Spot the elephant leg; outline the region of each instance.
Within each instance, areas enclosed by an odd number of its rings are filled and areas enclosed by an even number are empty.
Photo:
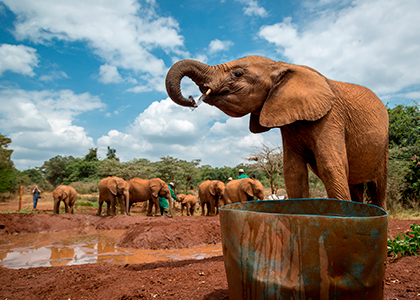
[[[111,201],[107,201],[106,204],[107,202],[107,214],[109,217],[112,213],[111,205]]]
[[[56,200],[58,201],[54,201],[54,212],[55,214],[59,214],[59,212],[60,200]]]
[[[121,215],[124,215],[125,213],[125,207],[124,202],[125,204],[124,198],[123,200],[124,197],[120,195],[119,197],[118,195],[118,197],[120,208]]]
[[[351,200],[356,202],[360,202],[363,203],[363,195],[364,189],[364,185],[363,183],[361,184],[353,185],[349,187],[350,189]]]
[[[284,178],[287,192],[290,199],[305,198],[309,198],[309,191],[308,170],[306,162],[302,157],[295,155],[290,155],[285,149],[284,156]]]
[[[98,204],[98,210],[96,215],[100,216],[102,212],[103,199],[102,201],[101,197],[99,197]]]
[[[191,214],[190,210],[191,208],[189,203],[187,203],[186,206],[187,216],[190,216]]]
[[[168,201],[169,207],[169,212],[171,217],[173,217],[173,200],[171,196]]]
[[[193,204],[191,207],[191,211],[190,212],[192,217],[194,215],[194,211],[195,211],[196,204]]]
[[[211,201],[210,204],[210,215],[213,215],[211,216],[215,215],[215,201]]]
[[[184,210],[184,206],[186,205],[182,204],[181,205],[181,216],[183,216]]]
[[[332,199],[351,200],[352,199],[348,182],[348,168],[347,159],[346,155],[342,155],[341,160],[339,158],[335,159],[332,156],[332,159],[325,159],[319,163],[319,178],[323,181],[328,197]]]
[[[147,216],[152,216],[152,214],[153,204],[154,204],[152,199],[149,199],[148,202],[148,207]]]
[[[385,179],[383,179],[377,182],[369,182],[367,185],[368,190],[368,194],[372,200],[372,204],[380,207],[386,211],[387,210],[386,203],[386,176],[385,174]]]
[[[69,205],[67,200],[62,201],[64,202],[65,206],[65,213],[69,213]]]
[[[205,209],[204,211],[205,204],[202,200],[201,205],[201,215],[204,216],[205,214]]]

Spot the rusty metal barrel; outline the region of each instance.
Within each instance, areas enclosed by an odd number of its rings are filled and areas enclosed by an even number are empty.
[[[383,299],[383,285],[387,247],[388,214],[377,206],[355,202],[331,199],[288,199],[290,200],[257,201],[229,204],[219,208],[224,261],[228,281],[229,299],[321,299],[325,300],[342,299]]]

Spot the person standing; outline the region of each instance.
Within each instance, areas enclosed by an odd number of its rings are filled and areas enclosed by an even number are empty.
[[[239,175],[237,179],[248,178],[250,178],[245,174],[243,169],[239,169],[239,171],[238,169]]]
[[[159,201],[160,211],[162,216],[167,216],[167,214],[169,210],[169,205],[167,199],[159,196]],[[174,185],[171,181],[168,186],[171,194],[171,196],[174,201],[175,202],[177,198],[173,190],[174,186]]]
[[[40,195],[41,192],[39,188],[35,185],[34,189],[32,190],[33,198],[33,208],[35,211],[38,201],[38,200],[41,196]]]

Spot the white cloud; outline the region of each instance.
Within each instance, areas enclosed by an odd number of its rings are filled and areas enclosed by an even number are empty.
[[[32,76],[36,75],[32,69],[38,66],[38,58],[36,54],[36,49],[23,45],[16,45],[2,44],[0,47],[0,77],[5,71],[9,71],[25,75]]]
[[[245,15],[252,16],[266,17],[268,14],[266,10],[262,7],[259,6],[258,1],[252,0],[236,0],[239,2],[246,5],[246,6],[244,9],[244,11]]]
[[[332,79],[356,83],[367,86],[380,94],[393,93],[419,83],[420,75],[417,69],[420,64],[420,43],[420,24],[417,20],[420,13],[420,2],[416,0],[399,1],[393,0],[356,0],[349,6],[340,10],[326,9],[318,11],[315,18],[307,21],[304,25],[293,23],[290,18],[285,19],[280,23],[262,27],[259,34],[263,38],[276,45],[279,52],[291,62],[311,66]]]
[[[230,47],[233,46],[234,43],[231,41],[222,41],[218,39],[214,39],[216,40],[212,40],[209,45],[209,53],[213,54],[220,51],[225,51],[229,50]]]
[[[167,70],[162,59],[155,56],[152,52],[155,48],[159,48],[171,51],[178,51],[177,48],[183,46],[183,39],[178,33],[178,23],[170,17],[160,17],[154,11],[155,1],[147,1],[123,0],[119,1],[109,0],[98,0],[86,1],[82,0],[66,1],[47,0],[34,2],[30,0],[4,0],[3,2],[17,15],[14,34],[18,40],[28,39],[36,43],[49,43],[59,40],[72,42],[77,41],[86,42],[103,61],[108,65],[142,74],[149,74],[152,78],[159,77],[161,81]],[[102,77],[102,80],[116,80],[117,77],[106,78]],[[160,83],[158,87],[154,81],[153,89],[161,89]],[[107,75],[113,70],[108,69],[102,71]]]
[[[104,108],[104,105],[99,98],[88,93],[76,94],[68,90],[64,90],[56,92],[46,91],[28,91],[7,89],[0,91],[0,126],[3,134],[7,133],[12,140],[11,147],[14,151],[12,159],[18,169],[24,169],[35,165],[40,166],[46,160],[57,155],[71,155],[75,156],[85,154],[88,149],[94,146],[93,139],[87,135],[83,127],[74,124],[75,117],[85,112]]]
[[[98,152],[102,157],[106,157],[107,145],[116,150],[117,155],[123,161],[130,160],[134,158],[144,157],[152,161],[157,161],[163,156],[171,156],[189,161],[196,159],[201,159],[202,164],[209,164],[216,167],[237,165],[243,161],[246,150],[252,151],[252,147],[260,146],[262,142],[269,140],[273,143],[280,143],[281,137],[278,130],[273,130],[268,133],[254,135],[248,129],[249,117],[239,118],[230,118],[215,107],[203,104],[193,111],[188,108],[178,106],[169,99],[153,102],[147,109],[138,116],[125,133],[114,130],[98,139]]]
[[[100,66],[100,70],[99,73],[100,77],[100,81],[104,83],[118,83],[123,81],[123,80],[117,69],[117,67],[109,65],[110,64],[107,64]]]

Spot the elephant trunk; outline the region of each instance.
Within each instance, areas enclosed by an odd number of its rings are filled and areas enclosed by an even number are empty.
[[[176,103],[182,106],[191,107],[197,107],[197,103],[191,95],[188,99],[183,96],[181,92],[181,81],[184,76],[191,78],[197,85],[202,93],[210,93],[211,91],[206,84],[206,79],[209,78],[211,72],[214,69],[210,66],[195,60],[181,60],[173,65],[168,72],[166,78],[166,86],[167,92],[170,98]]]

